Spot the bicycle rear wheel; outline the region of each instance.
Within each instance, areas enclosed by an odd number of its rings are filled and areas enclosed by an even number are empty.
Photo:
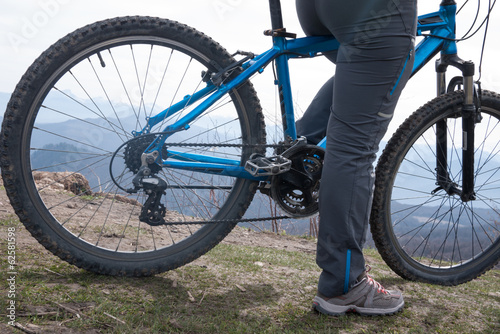
[[[437,127],[446,124],[447,148],[447,171],[451,179],[460,189],[462,182],[462,122],[461,109],[463,102],[463,92],[457,91],[434,99],[411,115],[400,127],[388,143],[379,161],[376,171],[376,185],[371,220],[371,229],[376,246],[387,264],[403,278],[441,285],[457,285],[473,279],[491,269],[500,259],[500,95],[483,90],[482,102],[482,121],[476,125],[475,135],[474,176],[476,200],[463,202],[458,195],[448,195],[445,190],[438,188],[436,170],[438,151],[444,151],[436,139]]]
[[[167,224],[150,224],[140,220],[139,215],[147,197],[145,193],[130,194],[122,190],[132,188],[131,181],[141,164],[140,156],[153,140],[152,136],[144,136],[132,141],[134,131],[139,132],[145,128],[147,119],[204,87],[202,71],[215,72],[233,63],[234,59],[220,45],[201,33],[187,26],[164,19],[144,17],[123,17],[98,22],[71,33],[52,46],[36,60],[20,81],[8,105],[2,129],[2,174],[8,195],[20,219],[37,240],[55,255],[79,267],[102,274],[137,276],[146,276],[175,268],[199,257],[221,241],[237,223],[204,224],[209,220],[232,220],[241,218],[253,198],[257,186],[256,182],[227,176],[206,174],[198,170],[158,169],[158,175],[169,184],[161,201]],[[250,83],[245,83],[230,93],[191,123],[190,127],[171,136],[162,151],[171,160],[177,159],[181,152],[234,160],[242,165],[253,152],[262,153],[250,144],[265,144],[265,127],[258,98]],[[198,104],[194,102],[148,131],[159,132],[192,110]],[[110,170],[119,183],[112,182]],[[113,154],[121,146],[110,167]],[[219,144],[233,144],[230,148]]]

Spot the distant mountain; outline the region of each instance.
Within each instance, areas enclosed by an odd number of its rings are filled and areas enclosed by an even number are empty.
[[[40,150],[32,152],[32,162],[34,167],[53,165],[53,171],[58,171],[65,162],[72,161],[75,165],[69,170],[80,170],[85,166],[80,164],[87,164],[87,160],[79,159],[78,155],[88,155],[93,153],[114,152],[130,134],[120,130],[110,131],[88,124],[97,121],[88,119],[84,120],[69,119],[61,122],[45,122],[39,126],[40,130],[36,130],[32,140]],[[418,230],[423,237],[432,228],[432,234],[436,238],[428,242],[442,243],[443,239],[453,226],[444,221],[437,223],[441,217],[436,217],[437,207],[429,205],[421,207],[416,212],[406,210],[407,215],[395,218],[401,221],[401,226],[406,230]],[[246,218],[267,217],[274,214],[281,215],[279,211],[274,212],[275,206],[268,196],[258,193],[249,208],[245,216]],[[287,219],[277,223],[289,234],[298,235],[309,235],[310,219]],[[85,175],[88,179],[94,176],[96,180],[109,180],[109,164],[106,160],[92,171],[95,176]],[[420,189],[421,181],[411,175],[404,178],[405,187],[412,189]],[[121,119],[120,128],[133,129],[137,127],[135,115]],[[492,210],[481,208],[476,205],[474,209],[477,216],[491,216]],[[394,211],[403,211],[409,207],[410,203],[394,203]],[[114,119],[98,120],[98,124],[105,122],[106,127],[112,124],[118,129],[118,121]],[[271,222],[255,223],[259,228],[271,230]],[[7,103],[8,94],[0,92],[0,103]],[[422,160],[429,161],[429,165],[435,164],[433,156],[426,157],[422,156]],[[272,138],[274,129],[268,126],[269,133]],[[462,219],[465,225],[468,218],[465,214]],[[367,245],[374,245],[369,237]],[[91,187],[95,186],[94,181],[90,180]],[[256,228],[251,224],[242,224],[246,226]],[[460,216],[460,212],[456,212],[455,217]],[[498,161],[500,166],[500,157],[495,157]],[[470,250],[461,249],[462,253]],[[457,227],[463,223],[459,220]],[[447,211],[443,207],[440,212]],[[429,194],[434,188],[429,188]]]

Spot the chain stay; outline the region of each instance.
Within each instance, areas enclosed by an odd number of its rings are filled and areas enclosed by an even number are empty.
[[[198,143],[164,143],[167,147],[171,146],[176,147],[243,147],[275,148],[274,149],[278,148],[285,149],[294,145],[292,144],[287,144],[283,143],[279,144],[226,144],[214,143],[210,144]],[[213,224],[238,223],[254,222],[263,221],[267,221],[281,219],[288,219],[291,217],[285,216],[277,216],[273,217],[250,218],[240,219],[211,220],[203,221],[177,222],[166,222],[161,225],[202,225]]]

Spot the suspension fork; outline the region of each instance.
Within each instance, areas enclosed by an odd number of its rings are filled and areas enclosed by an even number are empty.
[[[475,199],[474,184],[474,152],[475,124],[481,121],[480,110],[480,101],[477,100],[478,106],[475,105],[473,76],[474,74],[474,63],[460,59],[456,54],[451,55],[444,55],[436,62],[437,82],[437,94],[441,95],[454,89],[457,83],[462,84],[464,92],[464,102],[461,109],[462,123],[462,190],[451,179],[448,172],[447,147],[447,135],[448,131],[446,119],[440,120],[436,125],[436,175],[438,188],[434,192],[440,189],[444,189],[449,195],[459,195],[463,202],[467,202]],[[452,65],[462,71],[462,78],[449,85],[446,90],[446,82],[445,73],[448,66]]]

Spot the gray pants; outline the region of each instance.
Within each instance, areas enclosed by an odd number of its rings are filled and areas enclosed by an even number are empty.
[[[374,184],[373,164],[382,138],[394,113],[397,101],[411,73],[413,62],[414,39],[416,28],[416,0],[296,0],[297,11],[302,27],[307,35],[334,35],[340,43],[339,51],[325,55],[336,64],[335,76],[324,84],[302,118],[297,123],[298,135],[307,137],[309,142],[316,143],[327,134],[326,153],[320,191],[320,221],[317,252],[317,263],[322,269],[318,287],[318,292],[327,297],[339,296],[346,293],[366,267],[362,251],[366,237]]]

